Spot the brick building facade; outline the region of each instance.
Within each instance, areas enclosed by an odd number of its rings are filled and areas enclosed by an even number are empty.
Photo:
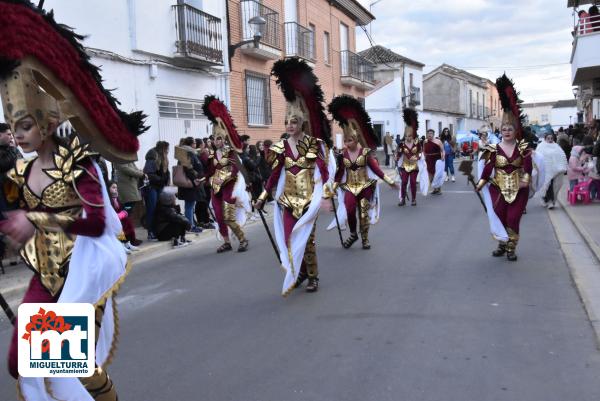
[[[325,101],[329,103],[334,96],[344,93],[364,99],[366,91],[374,86],[373,65],[355,52],[355,27],[369,23],[374,17],[354,0],[228,0],[228,18],[229,44],[233,45],[252,38],[254,34],[248,19],[258,15],[267,20],[258,49],[251,42],[237,48],[231,59],[230,86],[230,104],[231,112],[240,133],[250,135],[252,142],[264,139],[278,139],[284,130],[285,101],[273,78],[269,75],[274,61],[284,57],[299,56],[307,60],[314,69],[325,94]]]

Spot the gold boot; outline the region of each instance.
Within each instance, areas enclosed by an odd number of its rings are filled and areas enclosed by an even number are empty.
[[[86,378],[80,378],[81,382],[95,401],[117,401],[118,399],[117,394],[111,379],[106,372],[100,367],[96,367],[93,376]]]
[[[369,234],[370,222],[369,210],[370,206],[368,199],[361,199],[360,204],[360,218],[359,223],[361,235],[362,243],[362,248],[366,250],[370,249],[370,245],[368,235]]]
[[[507,259],[510,261],[517,261],[516,248],[519,240],[519,236],[515,231],[511,229],[507,229],[509,240],[507,243],[506,250]]]
[[[305,248],[304,256],[303,261],[309,281],[308,282],[306,290],[308,292],[316,292],[318,289],[318,267],[316,253],[315,232],[316,224],[315,224],[312,231]]]
[[[236,208],[235,204],[230,204],[224,201],[224,220],[226,224],[231,230],[236,237],[238,238],[239,242],[238,252],[245,252],[248,248],[248,242],[242,229],[236,220]]]

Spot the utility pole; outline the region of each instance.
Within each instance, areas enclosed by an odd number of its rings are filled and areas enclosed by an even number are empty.
[[[383,0],[374,0],[376,1],[372,1],[369,5],[369,12],[372,13],[372,6],[378,3]],[[372,36],[372,22],[370,22],[369,25],[369,36]]]

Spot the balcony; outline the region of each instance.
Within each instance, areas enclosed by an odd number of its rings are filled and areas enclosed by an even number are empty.
[[[366,59],[348,50],[340,51],[341,80],[343,85],[354,86],[360,89],[369,90],[374,88],[374,65]]]
[[[421,88],[411,86],[410,89],[410,96],[409,101],[411,106],[417,106],[421,104]]]
[[[284,24],[285,28],[285,53],[286,57],[294,57],[294,56],[302,58],[312,63],[315,61],[314,42],[314,35],[311,30],[294,22],[287,22]]]
[[[175,11],[176,39],[175,45],[176,45],[175,57],[198,61],[200,64],[213,65],[223,65],[223,48],[221,24],[221,19],[206,13],[191,6],[186,4],[179,4],[172,6]]]
[[[573,34],[574,38],[571,58],[572,80],[572,85],[584,85],[590,83],[595,79],[600,78],[600,16],[591,16],[593,17],[580,18],[574,29]]]
[[[266,20],[266,24],[258,47],[254,47],[252,43],[241,46],[240,51],[245,54],[263,60],[276,60],[281,58],[282,53],[280,47],[280,33],[279,14],[275,11],[263,5],[257,0],[242,0],[240,4],[242,27],[242,41],[252,40],[254,36],[254,32],[248,21],[253,17],[260,16]]]

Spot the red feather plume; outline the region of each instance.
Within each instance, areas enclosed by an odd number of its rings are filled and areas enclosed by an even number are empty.
[[[523,125],[525,116],[522,114],[522,110],[520,105],[522,102],[519,98],[519,94],[514,87],[513,81],[504,74],[496,80],[496,85],[503,110],[512,114],[516,122],[515,135],[518,140],[522,139],[523,135]]]
[[[354,97],[347,95],[341,95],[334,98],[328,107],[328,111],[332,114],[333,118],[342,126],[348,125],[348,119],[354,119],[358,123],[361,134],[365,142],[367,147],[376,150],[378,143],[378,139],[373,129],[370,117],[360,102]]]
[[[205,116],[214,124],[217,122],[216,118],[219,117],[225,125],[228,132],[231,144],[238,152],[242,152],[243,145],[233,120],[226,105],[218,98],[212,95],[207,95],[204,100],[203,105],[203,111]]]
[[[137,136],[148,129],[144,123],[145,116],[140,112],[126,113],[118,109],[119,102],[102,85],[102,80],[98,68],[89,62],[89,58],[80,42],[82,38],[67,27],[56,23],[52,11],[46,12],[26,0],[0,0],[0,25],[2,33],[0,44],[0,74],[5,76],[11,72],[7,70],[11,65],[16,66],[21,59],[30,56],[38,60],[66,85],[86,111],[109,145],[126,154],[136,154],[139,147]]]

